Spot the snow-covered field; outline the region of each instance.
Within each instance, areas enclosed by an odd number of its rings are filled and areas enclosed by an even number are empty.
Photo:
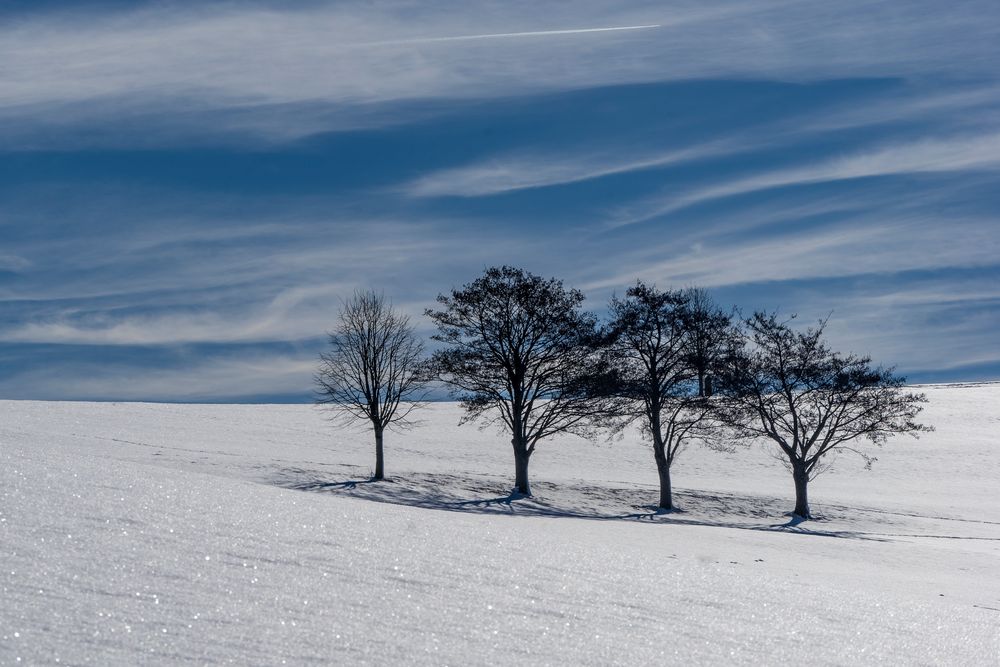
[[[919,440],[900,438],[885,446],[871,472],[847,455],[810,487],[816,521],[786,526],[792,502],[791,476],[761,447],[725,454],[692,447],[674,465],[681,513],[655,514],[656,478],[651,451],[633,434],[609,445],[566,438],[540,444],[531,466],[535,499],[507,502],[513,467],[507,440],[495,431],[456,426],[459,408],[445,403],[429,408],[422,429],[387,436],[387,482],[366,483],[374,459],[368,433],[336,428],[312,406],[270,406],[0,402],[0,664],[288,663],[579,664],[692,662],[1000,664],[1000,384],[929,387],[925,421],[938,429]]]

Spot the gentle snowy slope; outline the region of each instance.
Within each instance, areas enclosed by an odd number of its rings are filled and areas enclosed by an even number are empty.
[[[541,445],[532,465],[536,499],[510,504],[500,500],[510,485],[509,449],[495,432],[456,427],[457,407],[443,404],[429,410],[425,427],[387,440],[389,483],[345,485],[366,475],[372,450],[365,433],[337,431],[308,406],[208,406],[0,402],[0,663],[233,662],[239,664],[405,662],[430,664],[663,662],[664,658],[704,662],[851,662],[1000,664],[1000,544],[1000,385],[931,388],[926,420],[939,430],[918,441],[903,439],[889,443],[871,472],[847,457],[812,489],[816,510],[824,520],[786,528],[791,488],[785,470],[762,449],[723,454],[692,448],[677,462],[676,479],[684,512],[658,516],[645,506],[656,497],[652,455],[634,435],[608,446],[567,439]]]

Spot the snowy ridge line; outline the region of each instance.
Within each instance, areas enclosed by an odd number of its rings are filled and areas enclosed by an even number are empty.
[[[298,406],[315,406],[314,401],[306,400],[291,402],[257,402],[251,401],[229,402],[200,402],[169,400],[158,401],[152,400],[134,401],[90,399],[86,400],[66,399],[4,398],[0,402],[25,403],[48,403],[93,405],[106,405],[197,406],[204,407],[233,405],[267,407]],[[993,387],[1000,386],[1000,380],[980,380],[982,381],[909,383],[902,385],[906,388],[920,389],[925,388],[962,388]],[[426,399],[426,403],[441,405],[457,405],[459,401],[431,397]]]
[[[982,381],[952,382],[930,383],[918,383],[905,385],[906,387],[921,388],[931,388],[940,387],[945,388],[949,387],[954,388],[970,388],[996,386],[1000,386],[1000,380],[986,380]]]

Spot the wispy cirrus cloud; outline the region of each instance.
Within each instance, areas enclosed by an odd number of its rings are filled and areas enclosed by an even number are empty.
[[[5,375],[0,380],[0,395],[25,397],[25,387],[33,400],[121,400],[196,401],[241,400],[267,398],[302,401],[303,396],[308,396],[316,361],[315,355],[311,351],[297,354],[259,350],[248,350],[213,359],[184,360],[167,367],[151,368],[133,364],[93,363],[79,360],[66,363],[57,368],[43,366]]]
[[[525,155],[499,156],[480,163],[436,171],[421,177],[401,188],[407,195],[422,197],[451,196],[469,197],[494,195],[522,190],[574,183],[620,174],[681,164],[736,152],[744,148],[733,142],[718,141],[701,145],[662,152],[654,155],[608,154],[584,155]]]
[[[614,261],[629,267],[626,272],[605,272],[604,277],[586,282],[587,290],[608,290],[632,282],[637,277],[667,284],[695,284],[714,287],[754,283],[807,280],[966,266],[994,266],[1000,253],[1000,241],[984,219],[950,220],[945,225],[936,217],[912,213],[904,216],[897,213],[895,217],[861,215],[829,225],[747,237],[738,240],[710,234],[671,240],[670,244],[647,247],[624,258],[620,254]]]
[[[0,60],[5,66],[0,105],[7,141],[28,134],[35,143],[45,140],[39,128],[73,127],[84,114],[94,125],[104,118],[157,119],[175,141],[186,132],[203,138],[205,121],[222,130],[285,138],[362,123],[365,115],[340,108],[438,98],[472,99],[615,84],[717,77],[803,79],[992,71],[998,32],[988,17],[994,9],[991,3],[970,1],[942,16],[938,3],[912,3],[904,13],[882,3],[856,0],[833,7],[814,3],[720,1],[666,6],[641,2],[613,3],[588,1],[540,5],[528,2],[439,4],[416,9],[407,3],[341,3],[288,9],[279,5],[149,5],[125,11],[78,6],[71,11],[21,13],[0,25]],[[408,111],[375,113],[384,122],[398,122]],[[824,26],[821,32],[803,26]]]
[[[543,37],[640,30],[645,30],[663,27],[659,24],[568,29],[479,34],[448,36],[444,37],[429,37],[377,42],[362,43],[351,45],[356,48],[377,46],[451,42],[497,39]]]
[[[295,137],[295,129],[277,127],[305,121],[307,133],[333,122],[333,129],[364,123],[363,114],[344,107],[437,97],[475,97],[535,89],[540,85],[572,86],[581,79],[564,71],[570,59],[582,58],[593,63],[622,48],[629,35],[657,28],[655,24],[625,20],[644,12],[625,8],[610,15],[591,4],[578,13],[523,6],[462,5],[463,12],[429,7],[420,11],[399,3],[343,3],[333,6],[318,5],[295,10],[262,6],[142,7],[128,12],[77,7],[73,11],[28,13],[0,26],[0,62],[4,62],[4,85],[0,97],[0,117],[29,126],[73,126],[82,109],[85,122],[98,123],[108,116],[149,121],[151,116],[166,119],[175,139],[187,117],[193,128],[206,119],[224,127]],[[544,61],[549,53],[564,61],[547,65],[548,73],[526,78],[534,58]],[[605,80],[615,75],[605,67],[590,78]],[[676,12],[670,22],[684,22],[686,17],[701,14]]]
[[[1000,106],[1000,88],[960,86],[931,90],[901,86],[888,86],[886,91],[858,99],[838,100],[821,108],[812,107],[769,118],[746,118],[742,124],[728,127],[721,136],[694,143],[687,142],[665,129],[646,138],[649,145],[619,144],[587,152],[560,146],[541,152],[522,151],[488,156],[467,164],[435,170],[400,186],[403,193],[416,197],[478,197],[577,183],[606,177],[752,154],[816,142],[833,133],[932,123],[940,134],[931,137],[907,136],[889,144],[883,139],[867,150],[853,145],[836,155],[789,168],[777,169],[716,187],[681,179],[688,191],[672,205],[677,208],[723,195],[730,190],[735,194],[789,185],[904,173],[974,169],[994,166],[991,158],[997,137],[995,118]],[[655,196],[645,203],[656,216]],[[593,137],[591,143],[601,144],[601,137]],[[659,143],[665,146],[657,151],[652,147]],[[664,213],[676,209],[664,205]]]
[[[64,307],[0,332],[0,342],[44,344],[104,345],[180,345],[196,343],[226,344],[300,340],[322,336],[334,318],[341,299],[361,285],[348,283],[332,283],[316,285],[300,285],[282,290],[269,300],[258,294],[241,303],[228,306],[161,307],[152,312],[124,312],[120,301],[110,308],[102,308],[97,305]]]
[[[717,184],[699,187],[684,192],[661,195],[629,206],[615,215],[608,225],[612,228],[645,222],[694,205],[740,195],[774,189],[864,178],[933,172],[955,172],[981,170],[995,170],[1000,168],[1000,132],[991,132],[983,135],[954,137],[945,139],[925,139],[791,167],[755,173]]]
[[[932,274],[903,281],[862,281],[839,294],[828,295],[821,309],[815,299],[811,305],[801,304],[801,311],[809,317],[820,317],[832,312],[827,331],[842,349],[871,355],[883,363],[899,365],[918,373],[929,370],[942,371],[1000,364],[1000,345],[992,333],[1000,321],[1000,293],[988,272],[973,276],[946,277]]]
[[[996,357],[997,315],[990,285],[997,277],[996,176],[1000,168],[999,9],[987,0],[822,3],[775,0],[688,2],[474,2],[204,3],[54,3],[0,5],[0,303],[0,396],[186,399],[308,393],[313,361],[342,298],[358,286],[383,290],[429,334],[421,311],[438,293],[473,279],[487,264],[512,264],[586,288],[593,310],[640,276],[663,286],[698,283],[715,288],[727,305],[789,308],[809,315],[844,314],[836,343],[914,368],[962,368]]]
[[[337,211],[335,202],[272,200],[265,210],[237,215],[209,197],[192,194],[177,207],[151,211],[147,202],[171,196],[148,188],[132,193],[113,188],[109,193],[78,191],[68,201],[88,201],[92,212],[58,234],[33,234],[30,227],[52,225],[44,208],[39,214],[44,221],[8,222],[6,228],[27,229],[27,239],[8,239],[7,245],[17,251],[8,264],[18,272],[10,279],[0,281],[0,344],[48,344],[104,346],[172,346],[198,344],[222,345],[317,340],[332,326],[343,299],[361,288],[386,290],[399,309],[418,320],[438,289],[448,285],[448,271],[455,266],[466,266],[471,273],[521,251],[517,243],[492,230],[471,228],[464,220],[374,218],[362,219]],[[14,211],[33,209],[34,198],[16,200]],[[252,204],[238,198],[228,205],[242,212]]]

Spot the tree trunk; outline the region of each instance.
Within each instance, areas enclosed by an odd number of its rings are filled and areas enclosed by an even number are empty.
[[[669,466],[665,462],[662,466],[658,464],[658,469],[660,488],[659,508],[669,510],[673,509],[672,498],[672,492]]]
[[[804,519],[811,519],[808,501],[808,474],[804,464],[798,463],[793,463],[793,478],[795,483],[796,499],[794,514]]]
[[[525,444],[521,442],[515,437],[512,441],[514,450],[515,466],[515,491],[521,495],[530,496],[531,494],[528,478],[528,467],[530,455]]]
[[[658,420],[654,420],[652,425],[653,435],[653,443],[654,455],[660,482],[659,505],[659,509],[673,509],[672,498],[672,492],[670,474],[670,466],[665,453],[664,444],[659,425]]]
[[[375,432],[375,440],[376,464],[373,479],[378,480],[384,479],[384,463],[383,440],[383,427],[376,426],[374,430]]]

